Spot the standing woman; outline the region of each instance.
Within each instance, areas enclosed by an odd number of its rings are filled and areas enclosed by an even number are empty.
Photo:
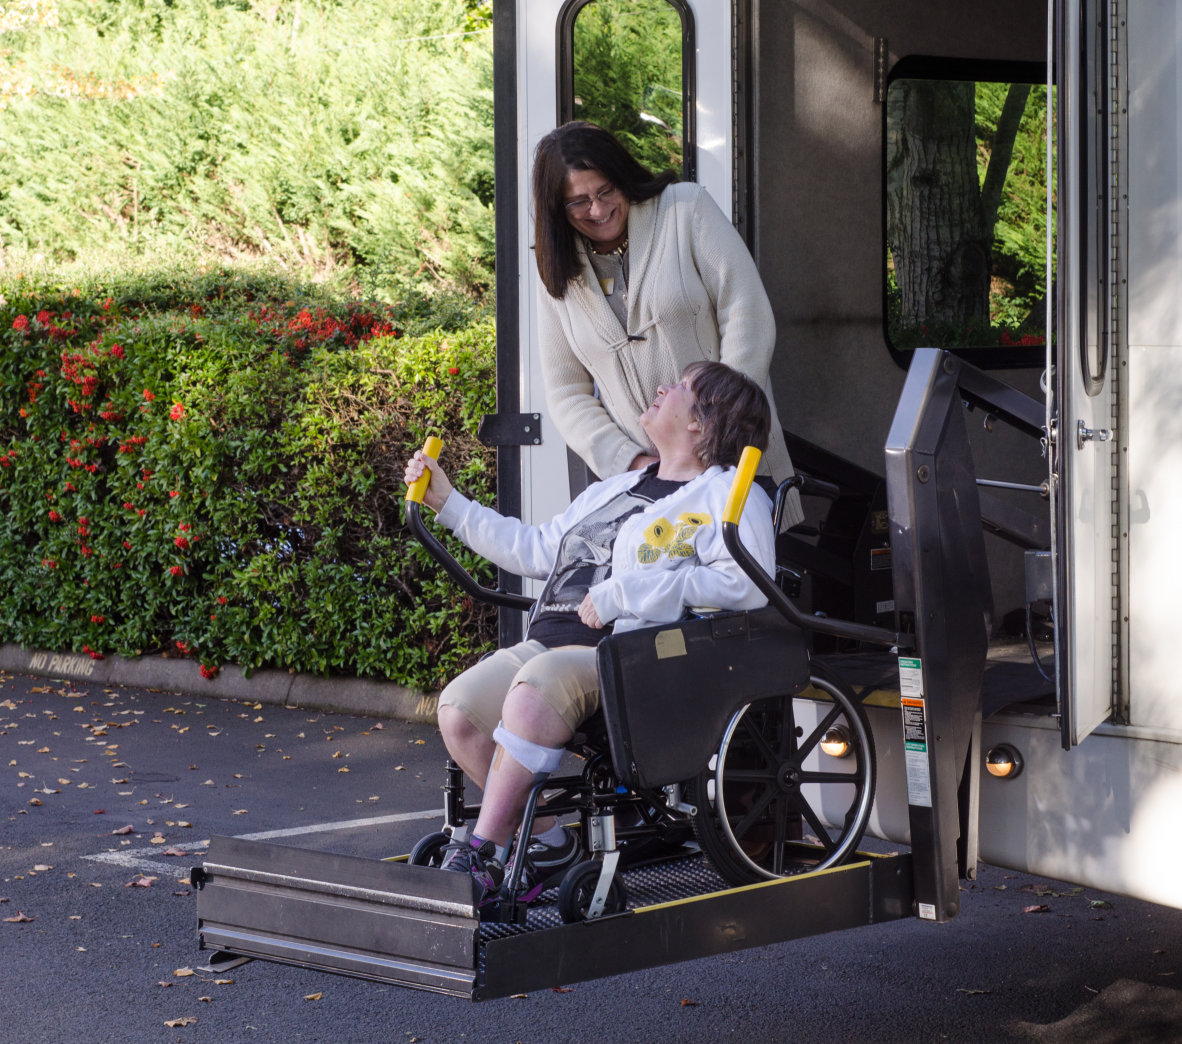
[[[772,431],[764,465],[777,483],[793,474],[767,377],[775,340],[774,314],[754,263],[737,231],[701,185],[677,182],[672,171],[653,176],[605,128],[574,121],[549,132],[537,145],[533,174],[536,261],[541,283],[538,300],[541,359],[550,413],[566,443],[601,478],[644,467],[655,459],[654,450],[637,419],[653,401],[658,385],[674,383],[690,361],[721,361],[746,374],[765,390],[772,405]],[[801,520],[799,502],[794,492],[784,514],[789,525]]]

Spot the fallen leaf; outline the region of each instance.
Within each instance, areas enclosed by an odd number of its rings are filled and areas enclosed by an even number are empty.
[[[185,1016],[174,1019],[165,1021],[164,1025],[169,1028],[185,1027],[194,1024],[198,1021],[196,1017],[189,1016]]]
[[[224,979],[216,979],[212,981],[216,985],[224,985],[233,984],[235,980],[226,978]]]
[[[173,983],[169,981],[158,981],[157,986],[164,988],[169,988],[173,986]]]
[[[134,833],[134,827],[130,824],[110,831],[111,835],[126,835]]]
[[[314,1001],[319,1001],[322,997],[322,992],[317,992],[312,994],[306,995],[304,997],[305,1000]]]
[[[188,855],[185,851],[175,846],[172,846],[158,853],[162,856],[176,856],[178,857]]]
[[[189,967],[182,967],[174,971],[174,977],[181,978],[193,976],[195,973],[193,969]]]
[[[158,878],[151,876],[140,875],[125,885],[125,887],[150,887]]]
[[[238,810],[232,810],[232,815],[237,815],[246,814],[248,810],[244,809],[240,809]]]
[[[1023,913],[1027,914],[1034,913],[1040,913],[1049,912],[1050,908],[1048,904],[1036,904],[1034,905],[1030,905],[1023,908]]]
[[[158,845],[167,843],[167,839],[163,835],[156,833],[149,840],[149,844]]]
[[[968,988],[957,988],[957,991],[969,995],[986,995],[992,992],[990,991],[982,989]]]
[[[13,917],[3,918],[4,923],[27,923],[36,919],[36,915],[29,916],[18,910],[17,914]]]
[[[573,989],[569,987],[555,986],[557,987],[552,987],[552,992],[559,993],[566,993],[573,992]]]
[[[208,996],[201,996],[196,999],[201,1002],[212,1002],[213,998]]]
[[[36,864],[33,869],[34,871],[39,872],[44,872],[52,870],[54,868],[50,865],[44,864]]]
[[[698,1002],[688,998],[683,998],[680,1003],[682,1007],[698,1006]]]
[[[1090,903],[1090,907],[1096,909],[1109,909],[1113,908],[1113,904],[1105,900],[1092,900]]]

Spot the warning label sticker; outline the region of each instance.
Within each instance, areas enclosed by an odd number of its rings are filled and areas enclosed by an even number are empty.
[[[900,686],[900,702],[903,721],[904,742],[908,800],[910,805],[931,807],[932,801],[926,725],[926,709],[923,694],[922,661],[912,657],[899,657]]]
[[[899,656],[900,694],[904,697],[923,697],[922,661],[918,658]]]

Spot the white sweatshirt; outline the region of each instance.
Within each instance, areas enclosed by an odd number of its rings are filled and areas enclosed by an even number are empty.
[[[722,537],[722,515],[736,469],[713,466],[674,492],[624,521],[613,547],[611,577],[591,587],[590,594],[598,616],[618,632],[680,619],[687,607],[731,610],[759,608],[768,601],[728,553]],[[546,579],[554,565],[562,534],[587,515],[640,480],[641,472],[629,472],[592,484],[563,512],[543,525],[529,525],[477,503],[453,490],[437,516],[440,523],[452,531],[471,549],[506,570],[534,579]],[[740,539],[763,569],[774,575],[775,557],[771,501],[757,485],[752,488],[739,525]]]

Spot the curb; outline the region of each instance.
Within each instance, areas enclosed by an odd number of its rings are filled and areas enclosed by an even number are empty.
[[[120,684],[190,695],[355,715],[397,719],[414,723],[435,724],[438,693],[419,693],[390,682],[350,677],[327,678],[273,669],[260,670],[247,675],[236,665],[223,666],[212,680],[203,678],[195,660],[154,656],[130,659],[111,654],[97,661],[86,654],[56,653],[29,649],[7,642],[0,646],[0,669],[16,673],[97,684]]]

